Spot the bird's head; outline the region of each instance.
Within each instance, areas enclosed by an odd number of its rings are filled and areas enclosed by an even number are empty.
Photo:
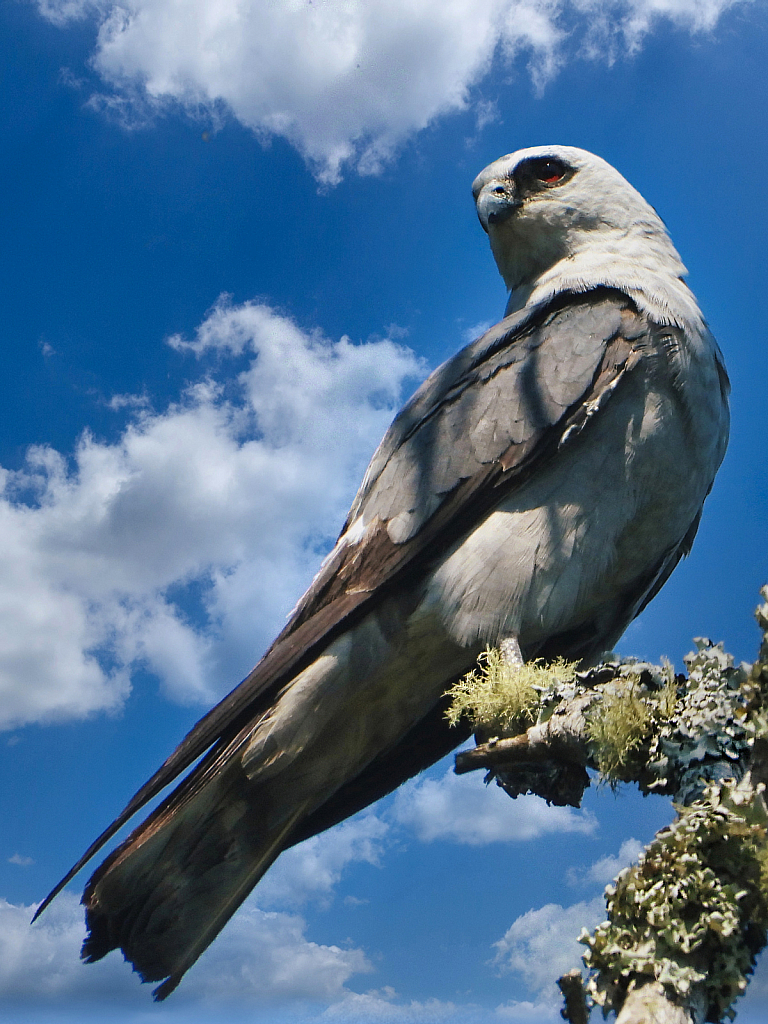
[[[520,150],[494,161],[479,174],[472,185],[479,219],[489,237],[492,251],[502,277],[513,295],[532,291],[543,282],[561,279],[566,287],[573,287],[574,280],[587,287],[600,283],[620,284],[636,277],[639,266],[654,274],[677,279],[686,272],[658,214],[609,163],[585,150],[564,146],[546,146]]]

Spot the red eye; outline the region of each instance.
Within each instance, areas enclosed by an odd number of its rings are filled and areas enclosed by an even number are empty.
[[[561,180],[565,175],[567,169],[565,165],[556,160],[542,160],[534,165],[533,170],[536,178],[541,181],[548,184],[553,184]]]

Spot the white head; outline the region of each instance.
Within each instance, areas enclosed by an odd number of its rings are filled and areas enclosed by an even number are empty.
[[[564,290],[583,291],[606,284],[625,291],[656,320],[701,328],[702,318],[693,296],[681,278],[687,273],[659,215],[611,165],[585,150],[563,146],[546,146],[521,150],[498,159],[483,170],[472,185],[479,218],[489,237],[496,264],[511,293],[507,313],[543,301]]]

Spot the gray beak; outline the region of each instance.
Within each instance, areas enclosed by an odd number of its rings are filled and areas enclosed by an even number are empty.
[[[522,205],[517,195],[514,182],[511,180],[497,181],[490,182],[483,186],[476,198],[476,206],[479,219],[485,231],[488,232],[490,225],[497,225],[503,223]]]

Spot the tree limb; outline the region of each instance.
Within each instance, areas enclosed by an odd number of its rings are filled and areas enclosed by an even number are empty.
[[[616,1024],[715,1024],[733,1016],[732,1003],[745,990],[758,953],[766,944],[768,924],[768,811],[763,795],[768,779],[768,586],[761,593],[766,602],[756,612],[764,638],[755,664],[736,666],[720,645],[697,638],[697,650],[685,658],[688,676],[674,676],[670,667],[616,659],[581,674],[567,664],[511,666],[500,653],[486,652],[482,668],[457,684],[453,720],[466,712],[473,716],[479,745],[456,756],[457,774],[483,768],[512,796],[533,791],[553,803],[578,805],[589,780],[586,768],[598,769],[612,784],[634,780],[642,789],[672,795],[679,815],[673,824],[659,832],[633,867],[623,870],[606,892],[608,919],[590,935],[583,931],[580,939],[588,948],[583,960],[591,972],[585,989],[590,1003],[618,1014]],[[558,981],[567,1003],[562,1015],[573,1024],[584,1024],[589,1016],[580,981],[572,972]]]
[[[652,982],[641,987],[633,989],[627,996],[614,1024],[702,1024],[706,1007],[702,998],[691,997],[687,1006],[680,1005],[672,1001],[668,996],[663,985],[657,982]]]

